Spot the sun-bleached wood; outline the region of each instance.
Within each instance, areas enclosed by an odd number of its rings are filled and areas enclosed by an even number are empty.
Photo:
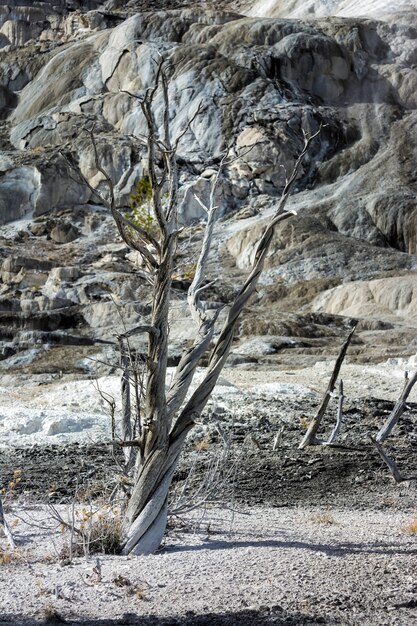
[[[0,496],[0,526],[2,527],[5,534],[7,540],[11,548],[11,549],[15,549],[16,546],[13,535],[8,524],[4,514],[3,504]]]
[[[392,411],[375,438],[376,441],[381,444],[385,441],[397,423],[403,413],[406,409],[406,401],[417,380],[417,371],[409,378],[407,372],[406,374],[404,386],[403,390]]]
[[[328,406],[329,402],[334,390],[340,370],[356,328],[355,326],[349,334],[346,340],[342,346],[338,356],[324,396],[321,403],[306,432],[299,446],[299,449],[303,449],[308,446],[313,445],[321,445],[322,443],[317,437],[317,433]]]

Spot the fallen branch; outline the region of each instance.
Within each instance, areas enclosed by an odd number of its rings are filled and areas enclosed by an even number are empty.
[[[389,457],[383,448],[383,447],[376,439],[369,435],[370,439],[376,448],[377,451],[381,458],[387,466],[391,473],[394,479],[397,484],[405,481],[410,479],[404,477],[399,470],[397,465],[394,460]]]

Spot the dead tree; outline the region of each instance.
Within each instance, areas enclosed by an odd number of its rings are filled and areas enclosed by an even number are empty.
[[[389,435],[397,423],[403,413],[407,409],[406,402],[408,397],[417,380],[417,370],[411,378],[408,378],[408,374],[406,371],[404,387],[403,390],[392,411],[388,417],[385,423],[380,430],[375,438],[378,443],[382,444]]]
[[[415,477],[407,477],[403,476],[394,460],[388,454],[385,450],[382,444],[390,434],[404,412],[407,408],[406,401],[413,387],[417,381],[417,371],[410,379],[407,372],[405,372],[405,381],[403,390],[393,409],[384,424],[374,439],[370,434],[369,437],[374,445],[379,455],[390,471],[396,483],[400,483],[406,481],[415,479]]]
[[[303,449],[310,445],[323,444],[316,436],[322,421],[335,388],[338,376],[348,348],[356,328],[354,327],[344,343],[336,360],[335,365],[322,401],[305,434],[298,448]],[[333,443],[340,429],[342,416],[341,414],[343,399],[343,385],[341,388],[341,395],[339,395],[339,411],[336,426],[327,444]]]
[[[133,440],[124,441],[123,445],[136,448],[136,461],[133,469],[132,486],[125,514],[123,530],[123,553],[145,554],[154,552],[160,545],[166,528],[168,493],[177,464],[187,436],[204,409],[228,357],[239,315],[256,289],[277,224],[293,215],[284,209],[301,165],[311,143],[321,130],[308,137],[304,135],[304,146],[287,181],[278,205],[258,243],[252,269],[228,310],[219,333],[214,334],[220,311],[213,312],[202,298],[207,287],[206,272],[216,217],[215,192],[221,169],[231,162],[227,154],[213,179],[203,240],[193,279],[188,291],[188,304],[196,329],[193,345],[184,350],[170,386],[166,392],[169,329],[168,320],[171,298],[171,285],[179,232],[178,219],[179,212],[177,150],[180,140],[201,111],[197,111],[184,132],[175,141],[171,139],[167,67],[162,60],[158,65],[154,85],[141,96],[129,94],[139,100],[147,124],[147,167],[152,189],[151,205],[157,228],[157,236],[140,227],[116,208],[113,183],[110,177],[100,164],[94,133],[90,133],[98,170],[102,173],[109,190],[108,199],[103,199],[114,219],[121,236],[129,247],[139,252],[147,269],[147,277],[152,289],[152,309],[149,324],[138,327],[148,336],[141,418]],[[201,357],[212,348],[203,379],[188,398],[188,392]],[[163,94],[163,119],[159,125],[155,117],[154,104],[157,93]],[[123,433],[129,438],[134,429],[128,424],[129,414],[125,404]],[[125,399],[129,394],[125,388]]]

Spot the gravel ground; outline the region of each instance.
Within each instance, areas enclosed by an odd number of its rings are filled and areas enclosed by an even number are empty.
[[[315,446],[303,451],[297,449],[307,423],[321,399],[318,394],[299,396],[285,392],[275,394],[245,390],[245,384],[272,383],[275,376],[237,370],[227,375],[242,393],[213,397],[204,420],[190,438],[173,486],[182,488],[192,465],[196,469],[187,489],[199,483],[223,449],[219,429],[234,443],[225,468],[235,467],[218,493],[223,508],[196,513],[197,518],[172,518],[165,544],[159,554],[147,557],[99,556],[100,576],[94,570],[97,557],[78,556],[68,565],[67,533],[55,528],[40,528],[32,523],[50,517],[44,504],[48,498],[64,513],[80,485],[84,490],[85,503],[110,489],[114,463],[108,443],[36,446],[4,449],[0,456],[0,471],[7,486],[18,469],[20,480],[7,495],[8,517],[20,546],[12,555],[0,536],[0,624],[79,623],[101,626],[106,624],[175,625],[280,625],[351,624],[365,626],[413,626],[417,621],[417,534],[408,530],[413,520],[417,523],[415,450],[417,444],[415,428],[416,405],[415,396],[385,445],[408,480],[397,486],[366,436],[368,432],[375,434],[395,404],[394,386],[388,395],[389,378],[376,371],[363,371],[358,379],[375,397],[346,397],[342,434],[337,447]],[[322,393],[329,373],[319,368],[313,389]],[[334,406],[330,406],[320,433],[325,436],[334,424]],[[306,384],[303,371],[287,375],[295,384]],[[277,450],[272,450],[276,434],[284,426],[283,438]]]
[[[0,566],[1,624],[25,624],[46,621],[97,624],[208,624],[304,624],[413,625],[417,617],[416,536],[406,530],[413,516],[397,511],[361,511],[299,507],[274,509],[265,507],[248,509],[247,514],[222,511],[209,511],[202,517],[187,520],[187,527],[171,529],[161,553],[146,557],[99,556],[100,576],[94,571],[95,559],[76,558],[72,564],[65,565],[55,556],[65,538],[58,532],[48,531],[17,521],[14,530],[21,546],[9,564]],[[28,509],[20,512],[26,519],[39,520],[45,511]],[[200,530],[193,531],[193,522]]]

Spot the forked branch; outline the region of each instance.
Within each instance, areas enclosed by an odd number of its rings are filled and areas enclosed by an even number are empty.
[[[403,482],[407,480],[401,473],[395,461],[388,456],[383,447],[376,439],[369,435],[370,439],[374,445],[379,455],[383,461],[387,466],[397,484]]]
[[[253,268],[231,306],[219,336],[216,341],[210,357],[208,368],[203,380],[198,386],[187,403],[181,411],[171,432],[171,438],[182,437],[184,431],[189,429],[206,405],[228,356],[234,335],[236,323],[240,314],[255,290],[264,265],[275,230],[276,224],[289,218],[294,212],[283,211],[297,176],[298,171],[311,143],[321,133],[321,128],[309,137],[305,137],[303,149],[296,162],[292,173],[284,188],[280,201],[257,246]]]

